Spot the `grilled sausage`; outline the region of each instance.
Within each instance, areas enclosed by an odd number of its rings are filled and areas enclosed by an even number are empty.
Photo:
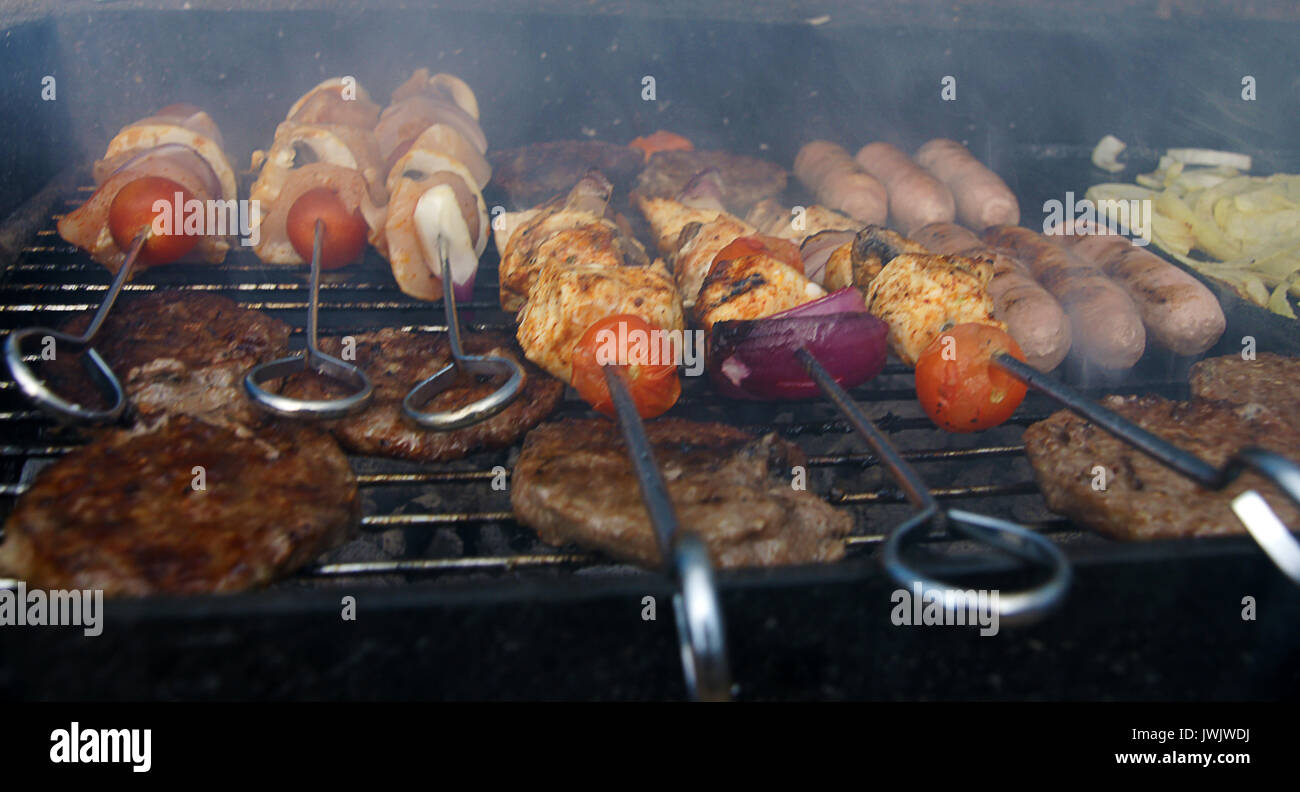
[[[915,156],[915,160],[949,188],[954,196],[958,219],[965,225],[977,231],[996,224],[1016,225],[1019,221],[1020,211],[1016,197],[999,176],[981,163],[962,144],[946,139],[934,139],[922,146]]]
[[[866,145],[857,152],[855,160],[866,172],[884,184],[888,195],[889,214],[894,224],[907,234],[929,223],[951,223],[955,217],[955,204],[952,192],[943,184],[909,158],[906,153],[889,143],[877,142]]]
[[[1145,326],[1157,343],[1179,355],[1199,355],[1214,345],[1224,333],[1226,321],[1221,305],[1211,291],[1189,274],[1117,234],[1081,237],[1054,237],[1059,240],[1076,240],[1069,249],[1074,254],[1098,267],[1126,290],[1139,309]]]
[[[961,226],[949,222],[929,224],[917,230],[911,237],[935,253],[989,259],[994,264],[994,275],[988,286],[988,291],[994,302],[994,316],[1007,323],[1009,333],[1025,354],[1027,363],[1042,371],[1051,371],[1066,357],[1071,345],[1072,335],[1069,321],[1057,300],[1033,279],[1029,272],[1014,259],[990,249],[976,234]]]
[[[1138,309],[1126,291],[1104,274],[1098,267],[1055,245],[1039,234],[1027,229],[1011,226],[994,226],[983,231],[982,239],[997,251],[1014,257],[1032,273],[1036,280],[1056,298],[1070,320],[1074,344],[1086,358],[1102,368],[1113,369],[1128,369],[1140,359],[1145,349],[1145,332]]]
[[[888,214],[888,195],[884,186],[872,176],[864,171],[842,147],[832,142],[819,140],[808,143],[800,149],[794,163],[795,174],[806,187],[814,193],[819,203],[844,212],[860,222],[868,224],[885,224]]]

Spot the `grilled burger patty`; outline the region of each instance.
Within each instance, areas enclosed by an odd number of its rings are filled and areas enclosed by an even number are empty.
[[[1190,378],[1192,392],[1196,397],[1225,401],[1235,404],[1260,403],[1277,412],[1279,416],[1293,421],[1300,420],[1300,358],[1288,357],[1263,352],[1254,360],[1246,361],[1236,354],[1199,361],[1192,367]]]
[[[641,167],[644,158],[640,152],[629,147],[596,140],[560,140],[527,145],[514,149],[496,150],[488,154],[493,170],[490,188],[504,192],[511,209],[531,208],[569,190],[592,168],[599,170],[613,182],[616,192],[625,193]]]
[[[743,217],[751,206],[765,199],[776,196],[786,188],[787,176],[782,168],[768,161],[722,151],[691,151],[671,150],[656,152],[638,178],[635,192],[646,198],[676,198],[690,180],[703,170],[716,169],[721,177],[724,205],[734,214]]]
[[[564,386],[521,358],[510,339],[492,334],[463,334],[462,341],[466,354],[504,354],[524,363],[525,379],[521,394],[503,411],[480,423],[444,433],[415,426],[403,417],[400,405],[408,392],[422,380],[436,373],[452,359],[446,335],[415,334],[386,329],[354,335],[356,363],[368,373],[375,389],[372,404],[362,413],[324,424],[347,450],[364,455],[396,457],[422,462],[443,461],[459,458],[474,451],[509,446],[558,407]],[[501,385],[500,381],[479,382],[462,375],[460,382],[435,397],[421,409],[430,412],[456,408],[488,395]],[[341,395],[347,388],[317,375],[303,374],[288,378],[282,392],[292,397],[314,399]],[[342,338],[321,338],[321,347],[328,353],[341,357]]]
[[[92,343],[120,380],[138,417],[146,424],[153,424],[167,414],[182,413],[212,421],[248,425],[259,423],[263,418],[243,392],[242,378],[253,365],[287,355],[290,326],[258,311],[249,310],[221,296],[168,290],[122,298],[110,314]],[[60,355],[56,346],[56,358],[42,370],[52,388],[66,398],[85,404],[102,404],[104,400],[81,365],[80,355]],[[77,336],[83,332],[92,318],[93,311],[70,320],[64,331]]]
[[[41,472],[5,523],[5,541],[0,546],[0,568],[36,587],[66,589],[103,589],[107,595],[181,594],[234,591],[261,585],[293,571],[345,539],[359,519],[360,507],[356,482],[346,458],[329,435],[304,427],[265,427],[252,437],[240,437],[232,429],[177,415],[145,433],[118,431],[72,453]],[[200,466],[206,491],[193,488]]]
[[[1246,531],[1229,506],[1233,498],[1250,488],[1260,490],[1284,524],[1300,524],[1300,513],[1258,475],[1244,474],[1221,492],[1206,490],[1075,414],[1062,410],[1028,428],[1024,435],[1025,449],[1049,508],[1111,537],[1122,539],[1147,539],[1238,534]],[[1300,435],[1292,416],[1283,417],[1256,404],[1239,405],[1203,400],[1180,402],[1149,396],[1107,397],[1101,404],[1215,466],[1221,466],[1236,451],[1247,446],[1258,446],[1297,459]],[[1099,465],[1106,467],[1105,489],[1094,489],[1094,468]]]
[[[844,538],[852,529],[852,517],[828,505],[812,493],[793,489],[788,478],[792,466],[806,463],[799,449],[771,433],[760,438],[722,424],[660,418],[645,425],[682,529],[697,532],[706,543],[715,566],[726,567],[831,561],[844,556]],[[543,424],[528,435],[512,475],[511,500],[517,518],[537,530],[543,541],[557,546],[572,542],[627,561],[654,567],[660,563],[659,548],[617,425],[604,419],[585,419]]]

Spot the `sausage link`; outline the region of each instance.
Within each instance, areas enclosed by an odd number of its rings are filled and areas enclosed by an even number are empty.
[[[1020,211],[1016,197],[1000,177],[981,163],[962,144],[946,139],[934,139],[922,146],[915,156],[915,161],[949,188],[954,196],[958,219],[965,225],[977,231],[996,224],[1016,225],[1019,221]]]
[[[866,172],[881,182],[887,190],[889,213],[892,220],[905,234],[931,223],[951,223],[955,217],[955,203],[951,190],[910,159],[905,152],[888,143],[877,142],[861,147],[854,159]]]
[[[856,163],[846,150],[832,142],[818,140],[804,145],[796,156],[794,167],[795,175],[816,197],[819,203],[831,208],[842,211],[860,222],[867,224],[885,224],[888,214],[888,195],[884,186]]]

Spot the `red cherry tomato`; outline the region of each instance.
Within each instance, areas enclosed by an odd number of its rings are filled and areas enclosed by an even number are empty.
[[[612,418],[616,413],[603,371],[610,357],[616,359],[633,353],[629,350],[605,349],[612,336],[601,331],[611,331],[614,338],[633,338],[636,332],[646,333],[649,340],[655,338],[649,333],[655,328],[640,317],[628,313],[606,317],[592,324],[574,347],[572,383],[579,395],[597,411]],[[651,364],[635,364],[622,366],[632,397],[641,418],[654,418],[666,412],[679,398],[681,390],[675,361]]]
[[[779,260],[802,273],[804,269],[798,247],[789,241],[776,237],[757,235],[738,237],[726,246],[715,256],[713,263],[731,260],[750,255],[763,254]]]
[[[340,268],[359,258],[366,244],[367,226],[359,211],[349,213],[333,189],[320,187],[304,192],[290,208],[286,220],[287,232],[293,248],[306,262],[311,260],[316,219],[323,220],[324,226],[321,253],[321,267],[326,270]]]
[[[152,231],[141,251],[138,262],[151,266],[175,261],[190,251],[198,243],[199,235],[188,235],[183,232],[183,216],[178,216],[175,210],[177,192],[181,195],[180,202],[182,209],[192,196],[178,182],[161,177],[147,176],[133,180],[120,189],[109,206],[108,226],[113,239],[119,249],[126,251],[142,231]],[[156,201],[164,201],[170,209],[170,223],[160,223],[158,229],[153,228],[155,217],[162,213],[153,209]]]
[[[973,432],[999,425],[1012,415],[1025,397],[1026,385],[990,360],[994,355],[1005,352],[1022,361],[1025,357],[1013,339],[999,328],[970,323],[955,326],[935,339],[920,355],[915,372],[917,396],[927,414],[938,426],[952,432]]]

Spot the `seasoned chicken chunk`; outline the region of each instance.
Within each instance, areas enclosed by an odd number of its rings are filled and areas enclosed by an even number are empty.
[[[717,321],[741,319],[756,319],[771,315],[824,296],[825,290],[786,263],[765,254],[753,254],[719,262],[708,272],[693,308],[693,314],[699,326],[708,332]]]
[[[824,231],[833,230],[855,231],[862,227],[862,223],[841,213],[818,204],[802,207],[803,211],[796,214],[793,208],[787,208],[774,199],[767,199],[755,205],[745,217],[746,221],[754,226],[763,234],[774,236],[800,244],[808,238]]]
[[[652,266],[611,266],[607,263],[586,261],[580,258],[570,262],[557,249],[538,273],[527,303],[519,315],[517,338],[527,358],[558,378],[571,382],[573,348],[592,324],[609,315],[632,314],[663,330],[684,330],[684,322],[681,301],[663,263],[657,259]]]
[[[633,201],[650,224],[659,253],[665,256],[670,256],[678,249],[681,231],[692,223],[706,224],[723,217],[730,218],[738,222],[723,210],[711,207],[695,207],[674,199],[664,198],[649,198],[634,194]]]
[[[684,305],[689,308],[695,304],[697,297],[718,253],[736,239],[756,233],[754,227],[725,214],[708,223],[691,225],[682,230],[678,248],[671,259],[673,275]]]
[[[1006,324],[993,317],[993,302],[986,289],[993,274],[993,264],[988,260],[914,253],[906,253],[892,258],[870,282],[865,295],[868,310],[889,325],[888,339],[892,349],[905,364],[914,365],[923,350],[945,330],[962,323],[980,323],[1006,330]]]
[[[508,311],[518,311],[529,298],[529,292],[544,265],[535,260],[540,247],[556,233],[592,225],[603,225],[618,230],[616,224],[604,218],[612,188],[610,182],[598,172],[593,171],[578,182],[566,197],[555,199],[542,207],[510,236],[501,255],[499,274],[501,307]]]

